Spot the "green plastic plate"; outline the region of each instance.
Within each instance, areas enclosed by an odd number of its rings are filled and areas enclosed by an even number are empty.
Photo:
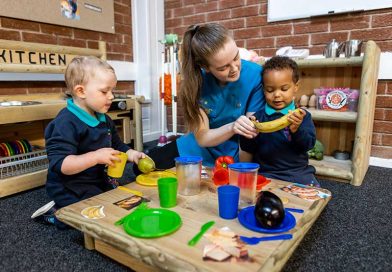
[[[124,229],[129,235],[143,238],[154,238],[164,236],[172,233],[179,229],[182,224],[181,218],[176,212],[169,210],[157,208],[149,208],[145,209],[138,209],[133,212],[127,216],[123,220]]]

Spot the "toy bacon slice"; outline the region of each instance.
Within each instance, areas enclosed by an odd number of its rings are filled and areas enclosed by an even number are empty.
[[[265,133],[271,133],[282,129],[290,125],[291,124],[288,119],[288,113],[280,118],[272,121],[264,122],[260,122],[253,120],[252,121],[258,131],[258,132]],[[299,108],[293,111],[293,113],[295,112],[301,114],[301,112]]]

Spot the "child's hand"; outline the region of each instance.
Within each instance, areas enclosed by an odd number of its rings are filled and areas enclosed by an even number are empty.
[[[243,115],[242,115],[233,123],[233,127],[232,128],[234,133],[237,134],[244,136],[249,139],[253,138],[257,136],[257,132],[255,128],[253,123],[249,120],[249,118]]]
[[[104,164],[108,165],[113,166],[116,161],[120,161],[122,160],[115,155],[121,154],[119,153],[121,152],[112,148],[102,148],[93,152],[95,160],[96,160],[96,164]]]
[[[291,133],[295,133],[298,129],[303,121],[304,116],[306,115],[306,111],[302,109],[300,109],[300,113],[295,112],[291,111],[289,113],[288,119],[291,123],[291,126],[290,124],[289,128],[291,132]]]
[[[140,159],[144,158],[147,156],[142,152],[141,152],[131,149],[129,149],[126,153],[128,156],[128,161],[133,162],[138,163]]]

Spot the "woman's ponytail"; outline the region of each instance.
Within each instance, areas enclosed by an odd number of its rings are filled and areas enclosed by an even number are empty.
[[[222,49],[229,37],[228,30],[221,25],[214,23],[203,25],[193,25],[188,28],[184,34],[181,50],[181,76],[182,78],[179,97],[183,107],[185,123],[189,129],[194,132],[198,130],[202,115],[201,116],[199,101],[201,93],[202,81],[202,68],[208,68],[209,66],[208,59]]]

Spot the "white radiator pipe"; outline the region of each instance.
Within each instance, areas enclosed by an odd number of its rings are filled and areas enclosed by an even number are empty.
[[[176,54],[174,51],[174,46],[170,46],[170,55],[172,63],[172,71],[171,75],[172,81],[171,79],[172,91],[172,117],[173,131],[173,135],[177,135],[177,101],[176,103],[177,97],[177,90],[176,85],[177,81],[176,62]]]

